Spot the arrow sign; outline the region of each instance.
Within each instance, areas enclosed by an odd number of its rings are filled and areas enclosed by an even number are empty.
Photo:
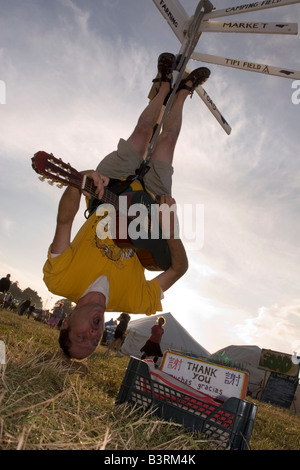
[[[169,25],[181,43],[184,41],[185,36],[184,34],[186,30],[187,24],[189,20],[189,16],[188,15],[178,0],[152,0]]]
[[[211,98],[205,90],[200,84],[195,90],[204,103],[219,123],[224,130],[228,135],[230,134],[232,129]],[[187,76],[191,71],[187,66],[185,70]]]
[[[280,68],[264,64],[255,63],[250,61],[239,60],[206,54],[202,53],[195,52],[191,55],[191,59],[203,62],[208,63],[230,67],[239,69],[249,71],[260,73],[267,75],[280,76],[278,77],[289,78],[295,80],[300,80],[300,71],[290,70],[291,69]]]
[[[216,119],[224,130],[228,135],[231,133],[231,128],[230,126],[221,113],[218,109],[217,107],[210,97],[201,85],[200,85],[195,90],[204,103]]]
[[[283,34],[298,35],[298,23],[275,23],[253,22],[235,22],[213,21],[203,21],[200,26],[199,32],[213,32],[236,33],[243,33],[276,34]]]
[[[260,10],[299,3],[300,3],[300,0],[265,0],[263,1],[250,3],[238,6],[230,7],[220,10],[214,10],[204,15],[203,20],[207,20],[213,18],[228,16]]]

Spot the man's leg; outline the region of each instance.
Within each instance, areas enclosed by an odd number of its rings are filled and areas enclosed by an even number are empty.
[[[170,83],[166,82],[162,82],[159,90],[157,94],[145,109],[142,113],[139,118],[136,126],[133,132],[127,141],[142,157],[147,150],[153,133],[153,129],[155,126],[158,120],[166,97],[170,91]]]
[[[183,89],[178,92],[175,97],[174,102],[169,112],[166,117],[162,127],[162,131],[158,138],[154,151],[151,157],[151,162],[158,161],[162,161],[171,165],[172,165],[175,147],[179,136],[182,124],[182,118],[183,106],[186,99],[189,94],[188,90]]]
[[[156,89],[155,93],[157,93],[139,117],[138,122],[132,134],[128,139],[128,143],[143,157],[149,145],[153,132],[153,130],[160,116],[164,102],[170,91],[172,80],[172,75],[175,65],[175,56],[170,53],[162,53],[158,59],[158,72],[157,77],[153,80]]]
[[[118,338],[118,343],[116,345],[116,357],[122,357],[120,350],[122,345],[122,339],[124,338]]]
[[[209,69],[202,67],[197,69],[196,69],[187,76],[180,84],[173,104],[167,116],[166,117],[162,127],[162,131],[157,141],[156,147],[151,157],[151,161],[162,161],[172,166],[175,147],[180,133],[182,122],[183,105],[187,97],[192,94],[196,87],[206,81],[210,74]]]
[[[155,90],[151,100],[140,116],[133,132],[127,140],[120,139],[117,149],[104,157],[97,167],[98,172],[110,178],[118,179],[133,175],[142,163],[152,137],[153,129],[157,123],[166,97],[169,94],[172,80],[172,74],[175,64],[175,55],[168,53],[162,53],[158,59],[158,72],[156,77],[153,81],[155,84]]]

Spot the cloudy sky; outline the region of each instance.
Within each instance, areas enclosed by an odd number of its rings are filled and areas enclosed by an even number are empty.
[[[179,206],[202,207],[204,218],[194,216],[194,222],[202,226],[203,239],[191,244],[185,232],[190,267],[188,272],[165,296],[164,311],[170,311],[195,338],[211,353],[231,344],[252,344],[288,353],[300,352],[299,236],[300,180],[299,140],[300,82],[210,64],[211,77],[204,87],[232,128],[231,136],[227,135],[197,95],[187,100],[184,111],[184,121],[174,160],[173,192]],[[31,167],[31,158],[38,149],[51,152],[79,170],[94,168],[104,155],[114,150],[120,137],[127,138],[135,125],[139,114],[148,103],[147,96],[156,73],[157,56],[164,51],[179,53],[180,43],[151,0],[0,0],[0,100],[1,210],[0,276],[10,273],[13,281],[18,281],[21,288],[32,287],[42,296],[45,306],[51,306],[56,299],[45,287],[42,280],[42,267],[53,236],[58,202],[63,191],[40,180]],[[200,37],[196,51],[292,69],[300,70],[300,36],[206,33]],[[300,4],[233,16],[231,21],[300,22]],[[195,11],[198,0],[181,0],[182,5],[190,17]],[[218,9],[242,4],[237,0],[215,0],[214,6]],[[83,221],[83,206],[75,223],[74,234]],[[189,61],[190,70],[206,64]]]

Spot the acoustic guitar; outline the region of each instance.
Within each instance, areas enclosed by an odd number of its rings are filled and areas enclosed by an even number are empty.
[[[88,193],[97,200],[99,206],[104,203],[112,205],[115,209],[116,219],[114,243],[121,248],[132,248],[136,253],[143,267],[151,271],[165,271],[170,267],[171,263],[169,248],[165,238],[163,238],[161,230],[157,222],[153,231],[153,214],[155,214],[154,206],[155,202],[151,196],[145,191],[141,190],[124,192],[118,195],[114,193],[112,189],[105,188],[103,197],[100,201],[95,194],[95,186],[93,180],[87,176],[79,172],[68,163],[68,164],[48,153],[43,151],[38,151],[32,158],[32,167],[41,176],[41,180],[48,179],[50,184],[57,183],[58,187],[67,186],[72,186]],[[147,220],[144,220],[142,224],[136,223],[134,226],[134,238],[131,234],[130,225],[137,217],[127,216],[131,206],[141,204],[147,211]],[[127,230],[122,229],[122,235],[119,228],[124,226],[124,218],[126,218],[126,224]],[[120,209],[125,206],[127,207],[127,214],[122,213]],[[124,204],[124,199],[121,203],[121,197],[126,197],[126,204]],[[146,213],[143,209],[142,214]]]

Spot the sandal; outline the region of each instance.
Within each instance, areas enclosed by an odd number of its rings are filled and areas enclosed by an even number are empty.
[[[152,87],[149,93],[148,98],[151,100],[156,96],[159,90],[161,82],[166,82],[170,83],[171,88],[173,79],[172,72],[174,71],[176,64],[176,58],[173,54],[169,53],[163,53],[159,56],[157,65],[158,71],[157,76],[151,81],[153,82]]]
[[[209,77],[210,75],[210,71],[208,68],[204,67],[200,67],[191,72],[187,77],[182,80],[178,87],[177,92],[183,89],[189,90],[191,95],[192,95],[194,91],[198,86],[203,84]],[[187,81],[192,81],[192,85],[190,86],[186,85]]]
[[[161,54],[158,59],[158,63],[157,67],[158,69],[158,73],[157,77],[153,80],[154,84],[156,82],[167,82],[172,83],[172,73],[175,67],[176,63],[176,59],[174,55],[166,52]]]

